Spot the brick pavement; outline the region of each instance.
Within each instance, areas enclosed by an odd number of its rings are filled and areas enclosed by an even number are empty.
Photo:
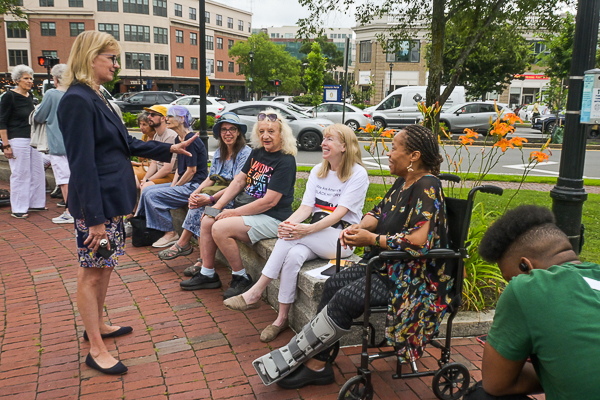
[[[76,276],[78,267],[74,251],[74,235],[72,225],[52,225],[51,218],[62,212],[48,196],[49,211],[31,214],[27,220],[11,219],[9,206],[0,209],[0,398],[25,400],[74,399],[266,399],[335,399],[342,384],[354,375],[359,359],[360,347],[342,348],[335,364],[336,383],[322,387],[309,387],[298,390],[282,390],[275,385],[267,387],[261,383],[251,364],[255,358],[288,342],[294,333],[289,329],[270,345],[259,342],[259,332],[276,318],[276,312],[265,303],[260,309],[242,313],[231,312],[222,306],[222,289],[193,292],[182,292],[179,287],[183,269],[192,263],[199,253],[165,262],[157,258],[158,249],[128,247],[112,277],[106,301],[106,315],[111,324],[134,326],[134,333],[117,339],[106,340],[109,350],[129,367],[129,373],[119,377],[103,375],[87,367],[83,362],[90,346],[81,337],[83,329],[76,302]],[[431,378],[392,380],[394,360],[378,360],[374,364],[375,399],[434,399],[430,386]],[[454,360],[465,363],[474,378],[480,379],[482,348],[473,338],[455,339],[453,348]],[[435,367],[435,348],[419,361],[421,367]],[[217,270],[225,284],[230,281],[230,272],[222,264]],[[8,182],[0,182],[0,188],[8,188]]]

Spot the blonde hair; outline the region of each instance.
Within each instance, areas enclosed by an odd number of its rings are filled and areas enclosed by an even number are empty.
[[[93,60],[101,53],[107,51],[112,50],[120,54],[121,48],[119,44],[113,36],[107,33],[92,31],[84,31],[78,35],[73,44],[67,64],[67,69],[63,76],[65,86],[71,86],[79,82],[83,83],[93,88],[97,84],[92,64]]]
[[[292,129],[287,122],[279,112],[271,108],[269,108],[262,112],[266,114],[277,114],[277,119],[276,123],[278,123],[280,128],[281,141],[282,143],[281,150],[284,154],[288,154],[293,156],[297,156],[297,142],[293,135]],[[272,123],[266,117],[264,121],[256,122],[253,127],[250,140],[251,148],[257,149],[263,147],[258,134],[258,126],[260,122],[265,122]]]
[[[356,163],[364,167],[358,141],[356,136],[352,129],[345,125],[338,123],[326,127],[323,131],[323,137],[332,136],[337,133],[341,142],[346,146],[346,151],[342,153],[342,159],[340,165],[337,170],[337,175],[341,182],[345,182],[352,176],[353,168]],[[320,178],[325,178],[331,169],[331,165],[327,160],[323,160],[320,168],[316,176]]]

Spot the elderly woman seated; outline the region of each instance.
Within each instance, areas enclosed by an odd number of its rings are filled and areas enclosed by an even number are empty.
[[[204,214],[205,207],[213,205],[219,200],[226,190],[226,184],[232,181],[235,176],[239,174],[252,150],[246,144],[244,136],[247,130],[247,126],[239,121],[239,117],[233,113],[224,113],[213,127],[213,135],[218,141],[218,147],[214,154],[210,169],[209,175],[206,179],[190,196],[188,202],[189,210],[183,224],[183,233],[177,242],[170,248],[159,252],[159,259],[168,260],[191,254],[193,249],[190,242],[193,236],[200,237],[201,218]],[[192,265],[184,270],[184,275],[192,276],[201,270],[199,265]],[[230,202],[225,208],[232,208],[234,202]]]
[[[232,269],[232,280],[230,286],[224,293],[224,299],[241,294],[253,285],[253,280],[244,269],[237,245],[236,240],[252,243],[264,239],[277,237],[278,226],[291,215],[295,181],[297,144],[290,127],[278,112],[269,109],[258,115],[258,120],[252,131],[251,140],[253,149],[242,169],[215,205],[206,209],[202,221],[200,239],[200,246],[202,261],[199,272],[190,279],[180,283],[182,289],[187,290],[218,288],[222,286],[219,276],[214,270],[217,247],[224,254]],[[231,209],[225,208],[235,197],[238,207]]]
[[[195,140],[187,149],[191,156],[178,156],[177,161],[177,169],[173,182],[149,186],[142,191],[139,204],[138,215],[145,215],[147,227],[166,232],[164,236],[154,243],[152,247],[167,247],[177,242],[178,236],[174,229],[170,210],[184,206],[188,204],[188,200],[193,191],[206,179],[208,173],[207,160],[207,152],[201,140]],[[191,129],[192,118],[188,110],[182,106],[174,105],[167,110],[167,127],[177,132],[178,136],[175,140],[175,145],[195,136]]]
[[[384,249],[403,250],[415,255],[424,254],[434,247],[447,247],[447,233],[444,197],[440,181],[437,177],[442,160],[437,139],[430,130],[419,125],[411,125],[400,131],[394,138],[392,148],[388,156],[390,172],[398,177],[391,189],[385,194],[381,202],[365,215],[359,224],[348,227],[339,235],[343,246],[370,246],[370,250],[359,264],[343,270],[326,281],[316,317],[282,349],[278,349],[255,360],[253,364],[265,384],[276,383],[283,388],[299,388],[310,384],[323,385],[334,382],[334,371],[327,361],[329,348],[349,331],[353,319],[359,317],[364,312],[366,274],[365,263]],[[422,355],[424,343],[437,329],[447,309],[449,300],[446,295],[454,281],[445,273],[445,263],[435,260],[416,259],[385,262],[383,272],[372,272],[370,306],[388,306],[386,338],[397,349],[399,357],[406,362],[415,360]]]

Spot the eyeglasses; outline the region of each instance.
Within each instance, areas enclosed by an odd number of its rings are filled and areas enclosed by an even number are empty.
[[[99,55],[102,55],[107,57],[110,59],[111,59],[113,65],[117,64],[119,60],[119,56],[117,55],[112,54],[108,53],[103,53]]]
[[[228,128],[225,127],[221,127],[221,133],[225,133],[228,132],[233,134],[237,132],[238,131],[237,127],[233,126]]]
[[[259,113],[258,116],[258,121],[263,121],[266,117],[269,121],[273,122],[277,121],[281,121],[275,113]]]

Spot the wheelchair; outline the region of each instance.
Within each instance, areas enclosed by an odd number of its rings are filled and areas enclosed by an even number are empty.
[[[445,343],[435,338],[440,332],[435,332],[425,343],[441,350],[441,356],[437,361],[440,369],[419,372],[415,361],[410,363],[411,373],[402,373],[402,361],[397,357],[396,372],[392,377],[398,379],[415,377],[432,376],[432,390],[437,398],[443,400],[455,400],[461,398],[469,388],[470,376],[468,369],[460,363],[450,362],[451,354],[451,340],[452,324],[462,302],[462,294],[464,267],[464,259],[468,257],[467,249],[468,245],[467,240],[475,196],[477,192],[502,195],[503,189],[490,185],[483,185],[471,189],[466,200],[455,198],[446,198],[446,212],[449,230],[449,249],[431,249],[426,256],[414,257],[404,251],[383,251],[377,256],[370,259],[367,265],[365,306],[363,320],[354,322],[353,326],[362,326],[362,342],[361,363],[357,370],[358,374],[347,381],[340,390],[338,399],[371,400],[374,394],[369,365],[374,360],[395,356],[398,349],[368,355],[369,348],[386,346],[386,337],[379,343],[375,343],[375,328],[369,321],[371,313],[387,313],[387,307],[370,307],[369,302],[371,287],[371,274],[377,262],[413,258],[442,259],[446,260],[446,267],[454,277],[455,282],[449,307]],[[440,174],[439,179],[456,183],[460,183],[460,177],[449,174]],[[333,362],[339,351],[339,341],[330,349],[329,362]],[[340,271],[340,260],[341,246],[338,240],[338,249],[336,259],[336,272]]]

